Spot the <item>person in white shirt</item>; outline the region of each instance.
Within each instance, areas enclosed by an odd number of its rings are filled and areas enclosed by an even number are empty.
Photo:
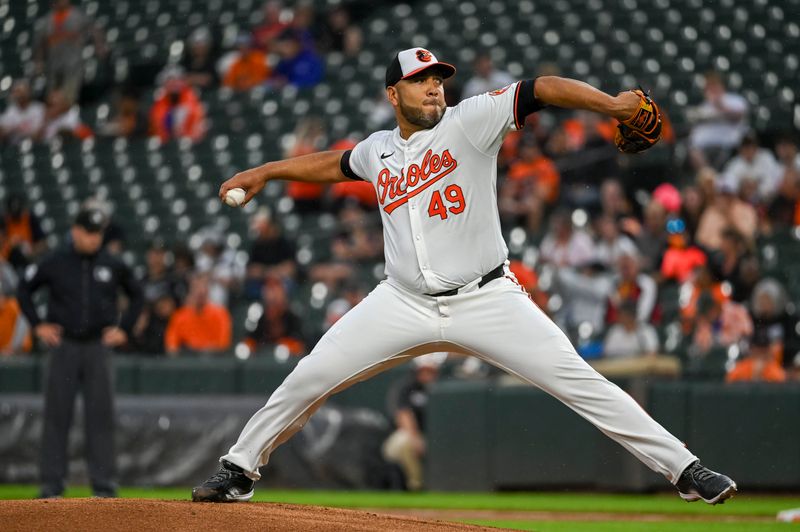
[[[659,341],[657,333],[653,325],[636,320],[636,302],[631,300],[620,304],[616,323],[609,328],[603,344],[603,357],[592,361],[592,367],[607,377],[626,378],[648,376],[675,378],[680,376],[681,364],[678,358],[672,355],[659,354]]]
[[[574,228],[568,211],[560,210],[553,213],[550,219],[550,229],[544,238],[540,246],[542,259],[557,266],[568,266],[577,267],[591,262],[595,257],[595,245],[590,235],[581,229]]]
[[[690,135],[689,142],[692,163],[696,169],[709,165],[719,168],[729,156],[731,151],[738,146],[749,127],[747,115],[749,107],[747,101],[743,96],[726,91],[721,75],[715,72],[706,73],[704,91],[705,99],[703,103],[687,112],[689,120],[695,124]]]
[[[725,166],[721,178],[734,190],[740,191],[744,183],[752,188],[756,198],[746,198],[766,202],[774,196],[780,185],[782,174],[780,165],[771,152],[765,148],[761,148],[755,135],[749,132],[743,139],[738,151],[738,155],[732,158]]]
[[[622,255],[636,255],[638,252],[636,245],[628,236],[620,232],[617,221],[611,216],[607,215],[601,215],[595,224],[597,236],[594,253],[594,260],[608,267],[614,266]]]
[[[465,84],[461,97],[464,99],[498,89],[511,84],[515,81],[507,72],[494,68],[491,56],[487,53],[481,53],[477,55],[474,64],[474,75]]]
[[[476,356],[554,395],[675,485],[682,498],[715,504],[733,495],[737,485],[729,478],[704,468],[684,444],[653,420],[630,396],[596,372],[577,353],[567,337],[533,301],[508,268],[508,250],[501,231],[497,202],[497,156],[507,132],[523,128],[526,117],[548,105],[589,110],[627,121],[639,107],[640,97],[630,90],[613,97],[579,81],[552,76],[524,80],[446,107],[443,84],[456,70],[422,47],[400,51],[386,69],[385,92],[395,111],[398,128],[376,132],[348,151],[329,151],[273,162],[239,173],[221,185],[220,200],[234,187],[246,190],[245,202],[251,200],[272,179],[320,183],[366,180],[375,186],[383,226],[387,277],[368,296],[334,324],[248,423],[221,462],[220,470],[191,492],[194,502],[248,501],[272,451],[298,431],[327,397],[373,375],[426,353],[444,351]]]
[[[45,115],[45,122],[38,136],[39,140],[49,141],[59,135],[76,135],[81,125],[80,110],[78,104],[71,104],[66,95],[62,90],[51,90],[47,98],[47,107]]]
[[[6,141],[15,145],[25,139],[35,137],[43,126],[45,117],[45,106],[41,102],[35,101],[31,98],[30,84],[24,80],[17,80],[11,88],[8,106],[0,117],[0,141]]]
[[[609,358],[631,358],[656,355],[659,348],[659,342],[656,330],[653,326],[638,320],[636,316],[637,309],[636,301],[625,301],[619,307],[617,323],[610,327],[604,341],[604,357]]]

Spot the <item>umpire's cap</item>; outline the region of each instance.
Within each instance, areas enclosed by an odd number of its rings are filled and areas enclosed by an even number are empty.
[[[456,71],[455,67],[447,63],[439,62],[435,56],[428,50],[421,48],[411,48],[399,52],[394,58],[386,70],[386,87],[392,86],[401,80],[406,79],[424,70],[435,67],[441,74],[444,79],[451,77]]]
[[[108,217],[101,209],[93,206],[84,206],[78,213],[73,224],[79,226],[86,230],[86,231],[94,233],[103,232],[108,224]]]

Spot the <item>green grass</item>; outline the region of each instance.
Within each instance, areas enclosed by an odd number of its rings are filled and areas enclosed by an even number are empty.
[[[254,501],[263,501],[354,508],[408,508],[586,512],[651,513],[693,515],[701,514],[726,515],[773,516],[781,509],[800,507],[800,497],[786,497],[751,495],[740,495],[724,505],[713,507],[700,503],[686,503],[675,495],[640,495],[567,492],[557,493],[450,493],[429,492],[425,493],[341,491],[257,490]],[[122,497],[135,498],[186,500],[190,495],[190,488],[150,488],[130,487],[119,490]],[[34,486],[0,485],[0,499],[23,499],[35,497],[37,490]],[[88,488],[77,487],[67,490],[67,497],[86,497],[92,495]]]
[[[729,523],[671,521],[659,522],[646,522],[617,521],[597,522],[571,521],[543,521],[539,522],[523,521],[487,520],[468,520],[463,522],[484,526],[541,532],[640,532],[644,529],[648,532],[769,532],[777,531],[782,532],[793,532],[797,529],[786,523],[745,523],[741,522]]]
[[[671,494],[641,495],[566,492],[556,493],[425,493],[338,491],[259,490],[253,501],[287,503],[348,508],[378,508],[511,511],[588,512],[630,513],[679,515],[730,516],[766,516],[772,518],[781,510],[800,507],[800,497],[755,495],[746,494],[738,496],[724,505],[712,507],[699,502],[690,504]],[[774,522],[763,523],[742,521],[731,522],[713,521],[691,522],[668,521],[658,522],[612,521],[536,521],[492,519],[462,520],[479,525],[546,532],[631,532],[645,529],[649,532],[712,532],[721,531],[754,532],[789,531],[786,524]],[[120,490],[120,496],[127,498],[174,500],[189,500],[190,488],[151,488],[129,487]],[[28,499],[36,496],[37,488],[32,486],[0,485],[0,499]],[[67,490],[66,497],[87,497],[92,494],[87,487],[74,487]]]

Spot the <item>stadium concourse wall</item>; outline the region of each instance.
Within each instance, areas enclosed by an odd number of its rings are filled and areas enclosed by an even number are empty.
[[[648,491],[667,488],[664,479],[648,470],[627,452],[555,399],[532,387],[504,381],[466,381],[445,379],[434,386],[428,407],[428,488],[443,491],[476,491],[567,488],[630,491]],[[121,483],[128,485],[189,485],[204,479],[253,413],[294,366],[265,359],[154,359],[117,356],[115,363],[117,398],[117,451]],[[663,425],[682,440],[710,467],[730,473],[744,490],[798,490],[800,482],[800,385],[727,385],[720,383],[633,380],[619,383]],[[380,445],[392,429],[386,398],[388,389],[409,371],[401,366],[334,396],[296,437],[276,451],[261,483],[270,487],[376,489],[396,486],[395,472],[381,460]],[[41,388],[43,366],[40,358],[19,358],[0,361],[0,482],[27,483],[36,482],[42,407]],[[71,483],[86,483],[79,407],[70,443]]]

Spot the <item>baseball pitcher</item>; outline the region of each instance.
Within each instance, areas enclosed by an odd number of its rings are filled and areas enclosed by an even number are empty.
[[[526,117],[548,105],[594,111],[620,120],[616,143],[622,152],[637,152],[652,146],[660,137],[661,123],[657,105],[639,89],[611,96],[579,81],[551,76],[525,80],[465,100],[454,107],[445,106],[443,82],[455,73],[454,66],[439,61],[429,50],[414,48],[398,52],[386,70],[386,95],[396,114],[396,129],[376,132],[349,151],[330,151],[266,164],[237,174],[221,185],[220,198],[233,188],[245,189],[247,203],[272,179],[319,183],[367,180],[376,188],[385,239],[386,279],[330,329],[247,424],[236,442],[221,460],[221,469],[193,491],[194,501],[243,501],[253,496],[253,485],[274,449],[293,435],[329,396],[413,357],[435,351],[459,352],[482,359],[555,396],[676,486],[682,498],[716,504],[734,495],[737,486],[730,478],[704,468],[684,444],[659,425],[626,393],[597,373],[578,355],[564,333],[538,308],[508,269],[507,248],[501,233],[496,196],[496,158],[506,133],[523,127]]]

